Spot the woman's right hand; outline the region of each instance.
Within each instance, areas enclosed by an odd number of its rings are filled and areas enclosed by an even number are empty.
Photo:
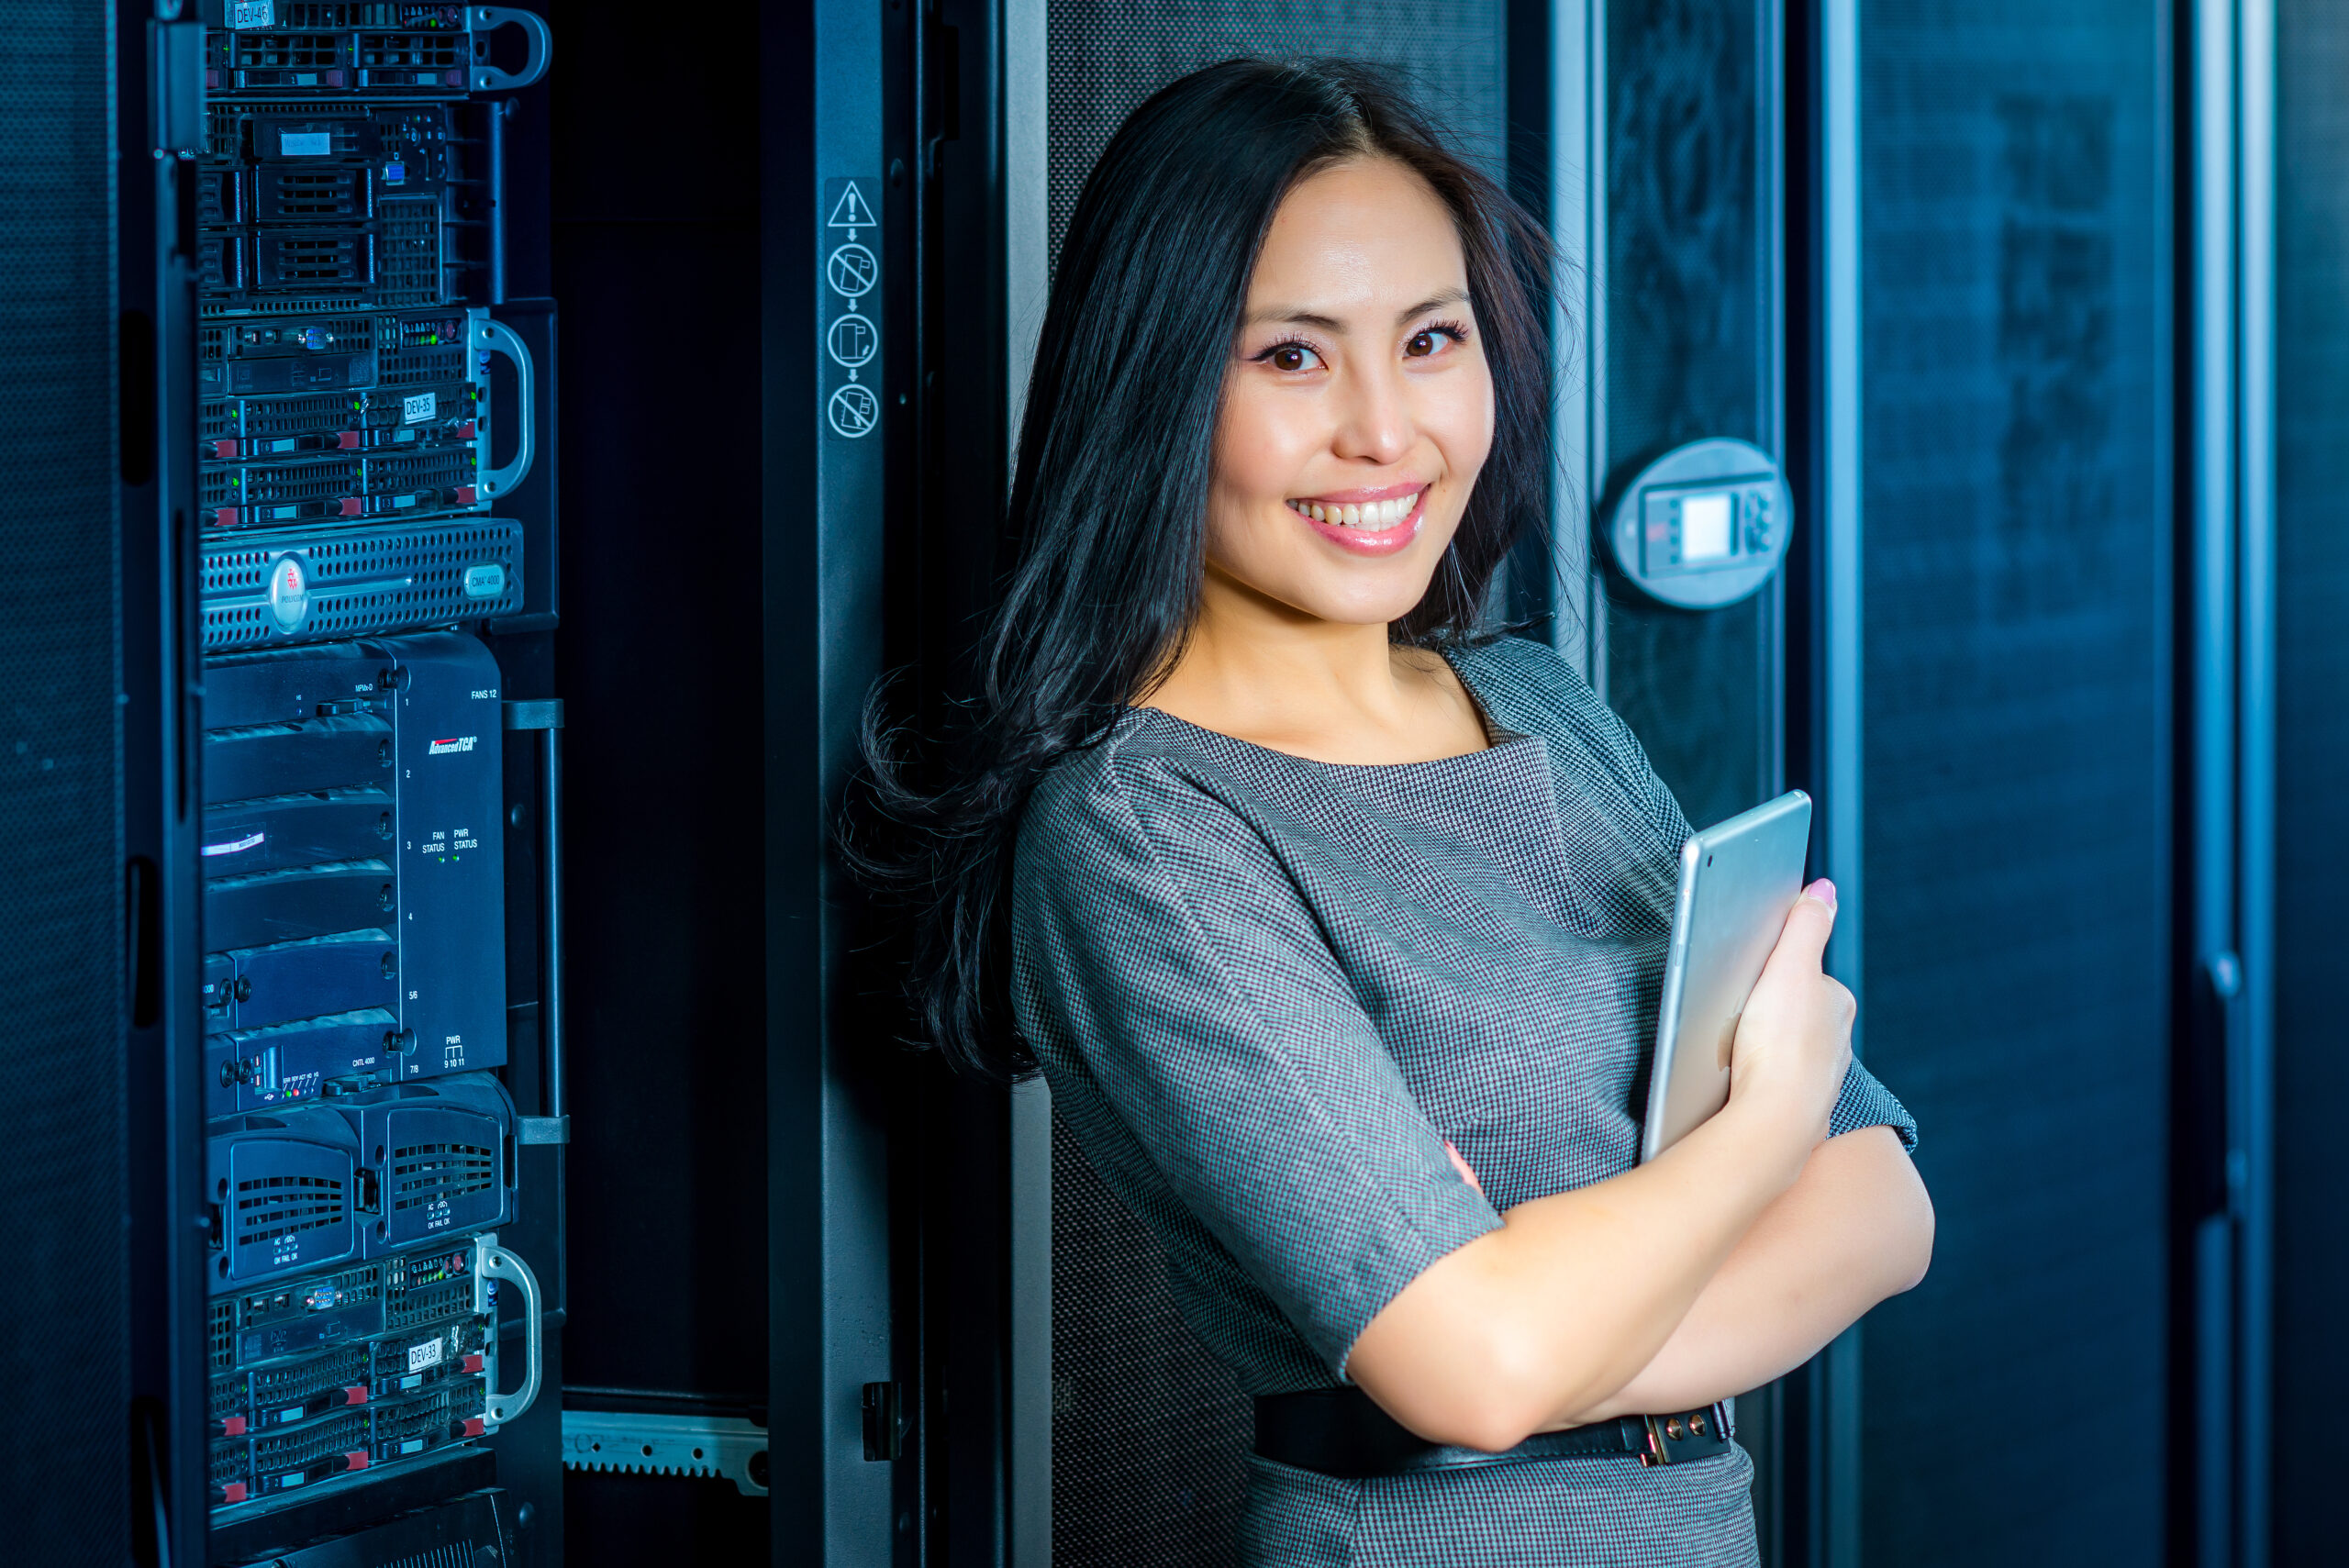
[[[1782,933],[1739,1019],[1732,1044],[1731,1106],[1787,1140],[1786,1151],[1797,1168],[1823,1140],[1851,1059],[1850,1037],[1856,1006],[1850,990],[1822,971],[1823,951],[1836,918],[1835,888],[1823,877],[1807,887],[1787,917]]]

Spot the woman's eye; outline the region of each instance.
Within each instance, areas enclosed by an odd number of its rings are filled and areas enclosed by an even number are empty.
[[[1428,357],[1438,351],[1439,348],[1453,341],[1456,336],[1449,328],[1431,328],[1420,331],[1408,340],[1405,350],[1407,357]]]
[[[1289,343],[1277,346],[1272,350],[1267,357],[1270,363],[1277,370],[1286,373],[1294,373],[1312,368],[1319,363],[1319,356],[1309,348],[1300,344]]]

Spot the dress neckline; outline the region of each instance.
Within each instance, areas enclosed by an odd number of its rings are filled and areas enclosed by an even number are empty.
[[[1265,746],[1182,718],[1161,708],[1127,704],[1127,712],[1141,716],[1145,724],[1154,719],[1175,727],[1180,730],[1251,753],[1318,769],[1365,774],[1393,774],[1410,770],[1451,768],[1514,751],[1539,738],[1504,727],[1494,716],[1483,694],[1477,690],[1452,650],[1438,650],[1470,700],[1489,743],[1483,748],[1443,757],[1399,762],[1359,763],[1332,762]]]

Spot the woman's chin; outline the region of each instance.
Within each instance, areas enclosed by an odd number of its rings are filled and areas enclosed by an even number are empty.
[[[1450,535],[1438,538],[1419,537],[1404,551],[1383,556],[1342,555],[1316,540],[1307,552],[1283,551],[1281,559],[1265,562],[1213,560],[1213,574],[1314,619],[1340,625],[1386,626],[1410,614],[1424,599]]]

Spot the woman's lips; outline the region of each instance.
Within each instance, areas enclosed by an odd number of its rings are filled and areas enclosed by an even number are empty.
[[[1425,494],[1424,488],[1401,522],[1378,530],[1317,520],[1291,506],[1287,507],[1299,521],[1330,541],[1353,553],[1368,557],[1381,557],[1394,554],[1407,548],[1416,537],[1423,520]],[[1363,499],[1386,498],[1364,492]],[[1397,494],[1409,494],[1407,489]]]

